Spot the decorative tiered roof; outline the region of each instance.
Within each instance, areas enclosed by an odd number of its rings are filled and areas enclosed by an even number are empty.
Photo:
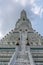
[[[10,31],[9,34],[8,34],[3,38],[1,39],[0,44],[8,44],[9,41],[10,43],[9,44],[13,42],[16,43],[17,42],[17,38],[21,37],[20,36],[20,29],[22,31],[26,31],[27,29],[27,34],[29,39],[31,38],[30,46],[31,44],[31,42],[35,44],[38,43],[39,45],[39,41],[40,39],[40,44],[43,43],[43,36],[39,35],[36,31],[33,30],[30,20],[28,18],[25,10],[22,10],[21,12],[20,19],[18,19],[18,21],[16,23],[15,29]],[[29,40],[29,41],[30,41],[30,40]]]

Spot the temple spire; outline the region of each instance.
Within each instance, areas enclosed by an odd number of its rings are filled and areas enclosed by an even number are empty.
[[[21,18],[27,18],[26,11],[23,9],[21,12]]]

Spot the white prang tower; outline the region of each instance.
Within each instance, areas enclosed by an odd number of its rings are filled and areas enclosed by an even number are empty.
[[[11,59],[9,63],[7,64],[10,65],[35,65],[30,51],[30,45],[29,47],[30,44],[28,42],[28,35],[27,37],[28,31],[32,30],[30,31],[33,31],[30,21],[27,19],[26,12],[24,10],[21,12],[21,16],[19,20],[16,24],[15,31],[16,31],[20,30],[19,31],[20,36],[18,41],[20,42],[16,43],[15,42],[16,48],[14,54],[13,54]]]

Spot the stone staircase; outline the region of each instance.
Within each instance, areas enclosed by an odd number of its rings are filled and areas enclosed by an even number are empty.
[[[13,54],[11,59],[9,63],[7,64],[10,65],[35,65],[30,51],[30,47],[28,50],[28,51],[23,52],[23,51],[14,52],[14,54]]]

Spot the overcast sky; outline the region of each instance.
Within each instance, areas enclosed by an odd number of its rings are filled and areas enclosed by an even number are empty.
[[[20,16],[20,13],[23,9],[26,10],[27,15],[30,20],[32,24],[33,29],[35,29],[39,34],[43,35],[43,0],[0,0],[0,39],[10,31],[10,30],[14,29],[15,25],[15,24]]]

